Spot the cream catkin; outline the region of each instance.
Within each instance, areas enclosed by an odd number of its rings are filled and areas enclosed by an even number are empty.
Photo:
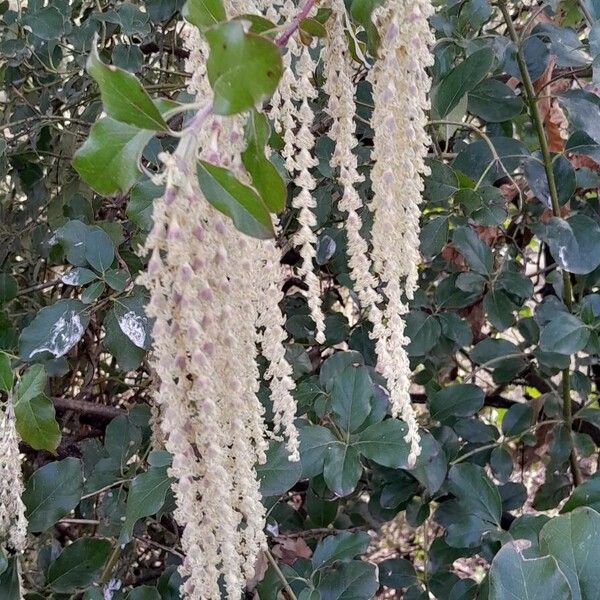
[[[315,338],[318,343],[325,343],[325,318],[323,312],[319,277],[315,274],[313,261],[316,255],[317,238],[313,230],[317,223],[314,211],[316,203],[312,193],[316,186],[316,182],[310,170],[319,164],[313,154],[315,138],[311,130],[314,119],[314,114],[310,104],[318,95],[313,79],[316,65],[310,54],[310,46],[302,46],[290,39],[283,59],[284,71],[277,91],[273,97],[271,115],[278,132],[283,133],[285,147],[282,153],[286,163],[286,167],[290,174],[295,174],[295,183],[300,190],[293,201],[293,206],[299,210],[298,217],[299,228],[295,240],[300,250],[301,262],[298,272],[307,286],[307,300],[312,318],[315,323]],[[282,15],[288,19],[293,18],[297,9],[293,2],[287,1],[282,8]]]
[[[186,556],[181,567],[184,597],[194,600],[209,600],[240,599],[245,581],[252,576],[259,552],[266,547],[265,518],[255,466],[265,461],[268,437],[284,438],[292,461],[299,459],[299,437],[294,422],[296,410],[292,369],[285,357],[285,319],[280,309],[283,277],[277,243],[248,238],[206,201],[196,181],[197,159],[229,169],[240,179],[249,181],[240,160],[244,118],[214,116],[207,104],[187,123],[174,153],[160,155],[165,169],[156,179],[165,184],[165,195],[154,203],[153,226],[144,249],[150,257],[146,273],[138,280],[151,291],[147,314],[154,319],[152,363],[160,381],[156,396],[163,441],[173,457],[171,471],[177,503],[176,518],[183,527],[182,544]],[[355,186],[362,181],[353,149],[357,147],[352,59],[345,36],[346,14],[343,0],[331,0],[332,14],[323,58],[335,150],[332,160],[344,192],[339,206],[345,212],[351,274],[361,304],[368,310],[378,353],[378,367],[388,381],[393,413],[406,420],[413,462],[419,451],[418,429],[409,394],[410,375],[403,316],[417,284],[419,202],[427,139],[424,129],[429,81],[425,69],[430,63],[428,18],[432,9],[428,1],[391,0],[375,14],[382,36],[380,55],[370,73],[375,106],[372,123],[375,132],[373,152],[373,264],[361,232],[361,199]],[[299,271],[308,286],[308,302],[316,327],[316,342],[325,342],[320,282],[312,264],[316,254],[314,180],[311,170],[315,167],[312,101],[317,97],[313,77],[316,66],[308,46],[301,46],[292,38],[284,55],[284,74],[272,101],[271,116],[284,141],[283,157],[299,191],[292,204],[299,210],[297,240],[302,260]],[[190,53],[186,69],[192,74],[189,89],[197,98],[211,98],[206,73],[207,46],[196,29],[185,27],[185,43]],[[259,392],[258,352],[268,361],[264,377],[270,387],[275,429],[267,432]],[[266,1],[228,0],[229,13],[265,11],[270,18],[276,17]],[[284,20],[294,19],[298,8],[292,0],[285,0],[280,10]]]
[[[238,177],[243,176],[239,155],[243,148],[242,117],[224,118],[212,114],[208,106],[195,115],[185,129],[175,153],[160,155],[165,168],[159,178],[165,185],[165,195],[154,203],[153,226],[144,250],[150,254],[147,272],[139,279],[151,292],[147,312],[154,320],[154,349],[152,362],[161,383],[156,395],[165,446],[173,456],[171,470],[177,502],[176,517],[183,528],[182,543],[186,556],[180,570],[185,579],[182,591],[189,600],[216,600],[222,597],[221,585],[230,600],[240,599],[246,580],[252,577],[259,552],[266,546],[265,518],[255,466],[265,461],[268,437],[281,433],[286,440],[291,460],[298,460],[298,433],[294,424],[296,410],[291,369],[285,358],[284,318],[279,307],[282,282],[278,249],[274,242],[254,240],[238,232],[231,222],[205,200],[194,176],[198,158],[233,171]],[[207,47],[196,31],[189,27],[184,38],[191,54],[186,68],[193,74],[189,90],[199,98],[211,97],[204,67]],[[265,378],[270,383],[275,433],[266,431],[264,410],[258,398],[259,376],[257,361],[259,347],[268,362]]]
[[[410,400],[410,367],[405,345],[409,341],[404,334],[405,326],[403,316],[408,308],[403,296],[411,300],[417,287],[419,256],[419,208],[423,186],[421,176],[428,171],[424,162],[429,142],[425,127],[430,80],[425,68],[432,65],[433,58],[429,48],[434,40],[427,21],[433,10],[430,0],[389,0],[374,16],[381,35],[379,56],[368,76],[373,88],[374,107],[371,124],[374,131],[373,152],[374,167],[372,171],[373,199],[371,206],[374,216],[372,235],[374,269],[380,279],[386,299],[382,323],[374,326],[379,368],[388,381],[393,414],[401,416],[408,425],[407,441],[411,444],[410,462],[414,462],[420,451],[418,425]]]
[[[27,522],[25,515],[25,507],[21,499],[24,487],[22,479],[21,466],[21,457],[18,446],[18,436],[15,426],[15,419],[10,398],[4,408],[0,417],[0,548],[19,553],[24,551],[26,546]]]

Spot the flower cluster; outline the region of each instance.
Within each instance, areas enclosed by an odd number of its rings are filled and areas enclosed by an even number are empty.
[[[237,231],[231,222],[206,201],[196,179],[197,159],[228,169],[242,181],[249,181],[239,157],[244,145],[242,117],[217,117],[208,106],[195,114],[183,130],[175,152],[162,154],[164,196],[154,203],[153,228],[144,249],[150,256],[147,272],[139,280],[151,293],[147,314],[154,319],[154,367],[160,381],[157,398],[161,437],[173,457],[171,469],[177,502],[176,518],[183,526],[182,544],[187,556],[180,570],[185,577],[183,592],[189,599],[215,600],[222,597],[221,584],[230,600],[239,598],[245,581],[253,575],[256,558],[266,544],[264,529],[265,518],[255,466],[265,460],[269,438],[285,439],[291,460],[299,460],[299,437],[295,425],[292,369],[285,357],[285,322],[279,306],[283,297],[280,252],[276,242],[249,238]],[[380,56],[370,74],[375,105],[373,116],[373,251],[361,235],[363,204],[356,187],[361,181],[355,153],[354,63],[346,42],[347,18],[344,0],[333,0],[323,58],[332,138],[336,146],[330,163],[338,170],[343,194],[339,206],[345,212],[351,275],[361,304],[368,310],[377,347],[379,368],[387,379],[394,414],[402,416],[408,424],[412,461],[417,457],[419,440],[416,419],[409,402],[409,372],[403,316],[417,281],[419,205],[426,139],[424,124],[428,87],[425,67],[430,64],[428,17],[432,9],[427,1],[390,1],[376,14],[382,37]],[[298,190],[292,204],[298,209],[299,228],[295,238],[301,257],[300,274],[308,287],[308,302],[316,327],[316,342],[325,341],[319,277],[314,272],[313,260],[316,254],[314,180],[313,100],[318,96],[314,81],[315,63],[310,45],[301,45],[291,38],[283,59],[285,71],[271,105],[271,118],[284,141],[283,158]],[[207,47],[195,28],[187,27],[183,34],[189,51],[190,93],[199,98],[211,97],[206,74]],[[291,0],[285,0],[276,16],[272,3],[232,0],[227,3],[229,14],[262,12],[271,18],[295,19],[296,6]],[[263,379],[270,384],[274,431],[265,426],[264,409],[259,400],[259,352],[268,362]]]
[[[405,0],[389,1],[376,11],[374,16],[382,38],[378,58],[370,70],[368,78],[373,88],[373,112],[371,124],[374,132],[372,181],[373,199],[369,207],[373,212],[372,253],[362,235],[361,200],[355,186],[363,180],[357,169],[357,158],[353,151],[357,144],[354,121],[356,109],[353,84],[354,62],[345,39],[347,16],[344,0],[330,0],[332,14],[329,20],[327,46],[324,54],[325,90],[329,98],[327,110],[333,122],[329,134],[336,145],[330,164],[338,169],[342,195],[339,206],[347,215],[345,223],[350,272],[358,298],[372,324],[378,359],[378,368],[387,379],[393,415],[402,417],[408,425],[407,441],[411,444],[410,462],[414,462],[419,452],[418,424],[410,402],[410,366],[405,348],[407,341],[403,316],[407,310],[406,300],[411,298],[416,288],[419,262],[419,223],[422,186],[421,176],[426,170],[424,160],[429,142],[425,130],[429,83],[426,68],[433,63],[429,48],[433,38],[426,19],[434,12],[429,0],[410,2]]]
[[[283,318],[280,308],[282,276],[276,242],[250,239],[236,230],[232,223],[207,202],[196,182],[195,171],[198,158],[237,173],[242,170],[239,157],[243,142],[240,119],[215,116],[208,107],[198,112],[189,122],[174,153],[160,156],[165,166],[159,180],[165,184],[165,195],[154,203],[153,226],[144,250],[151,255],[147,271],[139,280],[152,292],[147,312],[154,320],[154,342],[153,365],[160,381],[157,398],[162,439],[173,456],[171,470],[177,502],[176,518],[183,526],[182,543],[187,555],[180,570],[186,579],[182,591],[188,599],[208,600],[221,598],[220,579],[230,599],[240,598],[246,580],[252,577],[257,556],[266,543],[264,530],[265,514],[254,466],[265,461],[268,437],[285,436],[291,460],[299,460],[291,368],[285,357]],[[187,31],[186,40],[190,50],[188,68],[193,74],[189,90],[200,98],[208,86],[202,66],[207,51],[195,31]],[[262,406],[257,396],[260,378],[257,362],[259,348],[268,362],[265,378],[270,384],[274,418],[274,432],[266,431]]]
[[[0,549],[8,548],[15,552],[23,552],[26,546],[27,522],[25,515],[25,508],[21,498],[23,491],[23,486],[21,470],[21,457],[18,446],[18,435],[15,428],[15,420],[10,399],[0,417]]]
[[[421,175],[427,173],[424,160],[429,144],[425,126],[430,82],[426,69],[434,62],[429,48],[434,40],[427,21],[433,10],[430,0],[397,0],[386,3],[375,16],[382,40],[378,59],[368,75],[373,88],[373,112],[371,125],[374,131],[373,152],[374,167],[372,171],[373,199],[371,206],[374,214],[372,256],[375,270],[381,282],[386,299],[382,322],[374,327],[379,368],[387,379],[393,413],[402,417],[408,425],[407,441],[411,443],[411,461],[419,454],[419,435],[415,415],[410,402],[410,367],[405,348],[407,341],[403,316],[408,309],[404,297],[411,299],[417,286],[419,256],[419,208],[423,186]]]

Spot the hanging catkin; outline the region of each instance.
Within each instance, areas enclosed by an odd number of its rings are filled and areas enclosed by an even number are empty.
[[[368,76],[373,88],[373,111],[371,125],[374,132],[372,157],[374,162],[372,173],[373,195],[371,206],[374,216],[372,235],[374,272],[378,275],[386,298],[381,326],[374,326],[379,369],[387,379],[393,414],[401,416],[408,425],[407,441],[411,444],[410,462],[414,462],[420,450],[418,427],[410,399],[410,364],[405,348],[407,341],[403,316],[408,310],[405,298],[410,301],[417,287],[419,256],[419,224],[421,196],[423,187],[421,176],[427,171],[424,161],[429,143],[425,127],[430,80],[425,69],[434,62],[429,48],[433,41],[427,18],[434,12],[430,0],[390,0],[374,15],[381,37],[378,58]]]

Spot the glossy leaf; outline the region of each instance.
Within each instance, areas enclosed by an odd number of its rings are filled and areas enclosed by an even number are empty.
[[[206,32],[206,38],[210,46],[210,53],[207,63],[207,73],[214,93],[213,110],[216,114],[231,115],[248,110],[270,97],[275,90],[282,74],[282,65],[280,52],[273,42],[256,34],[245,32],[242,23],[235,21],[230,21],[212,28]]]

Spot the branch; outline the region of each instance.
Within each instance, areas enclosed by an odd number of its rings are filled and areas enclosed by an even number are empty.
[[[316,3],[316,0],[307,0],[303,8],[288,27],[275,41],[275,43],[279,48],[283,48],[287,43],[291,37],[298,29],[301,23],[308,15]]]
[[[516,49],[516,57],[528,105],[532,123],[536,131],[539,143],[549,190],[553,216],[558,219],[562,219],[559,197],[553,169],[553,163],[536,97],[535,91],[523,53],[521,44],[505,0],[500,0],[499,6],[506,24],[509,35]],[[571,432],[573,427],[570,371],[570,366],[562,371],[562,383],[563,417],[567,430]],[[570,433],[570,462],[574,485],[579,485],[582,481],[575,444],[572,434]],[[564,292],[564,302],[569,312],[573,312],[573,293],[570,275],[566,270],[562,270],[562,276]]]
[[[52,401],[56,408],[64,410],[71,410],[71,411],[94,415],[111,419],[122,415],[126,415],[128,412],[123,409],[111,406],[96,403],[88,401],[77,400],[72,398],[58,397],[53,397]]]

